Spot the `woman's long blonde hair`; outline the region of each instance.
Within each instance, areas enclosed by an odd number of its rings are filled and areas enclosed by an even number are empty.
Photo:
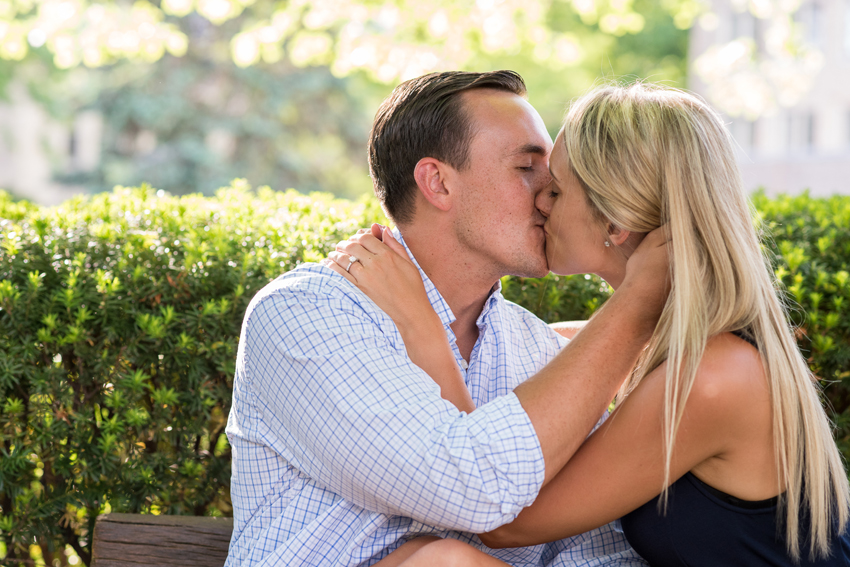
[[[697,97],[678,90],[637,83],[630,86],[610,86],[589,93],[571,105],[564,125],[564,140],[571,165],[586,192],[589,203],[610,222],[628,231],[647,232],[666,224],[670,249],[672,289],[653,337],[621,394],[627,395],[644,376],[667,360],[664,412],[665,488],[670,484],[671,450],[708,338],[722,332],[744,331],[756,341],[769,385],[778,478],[785,491],[780,500],[789,555],[800,559],[800,518],[810,517],[809,556],[828,555],[831,534],[844,532],[850,506],[847,477],[819,396],[818,386],[799,351],[752,221],[751,204],[744,193],[731,138],[718,114]]]

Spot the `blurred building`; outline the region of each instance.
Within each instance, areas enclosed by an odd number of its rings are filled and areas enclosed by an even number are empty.
[[[100,160],[102,120],[99,114],[94,112],[83,112],[78,115],[70,126],[51,118],[43,106],[33,99],[21,83],[12,83],[7,91],[8,99],[0,104],[0,189],[11,191],[15,196],[46,205],[54,205],[86,191],[84,187],[57,183],[54,179],[57,173],[72,173],[78,171],[88,171],[96,168]]]
[[[740,161],[745,187],[749,191],[763,186],[767,194],[797,193],[807,188],[815,195],[850,194],[850,0],[803,0],[794,16],[794,33],[804,34],[804,39],[820,53],[820,71],[815,74],[813,83],[792,107],[779,105],[754,120],[744,116],[728,117],[731,130],[739,146]],[[709,26],[697,24],[691,29],[690,58],[692,62],[713,45],[724,44],[739,38],[753,40],[756,51],[764,47],[766,22],[745,10],[738,11],[735,0],[712,0],[713,15]],[[708,94],[711,88],[691,71],[689,88],[705,97],[722,109],[722,101],[712,100]]]

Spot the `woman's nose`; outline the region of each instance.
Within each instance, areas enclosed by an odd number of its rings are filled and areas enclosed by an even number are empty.
[[[544,217],[548,218],[550,211],[552,202],[549,196],[549,190],[548,185],[545,189],[538,194],[535,200],[535,206],[541,213]]]

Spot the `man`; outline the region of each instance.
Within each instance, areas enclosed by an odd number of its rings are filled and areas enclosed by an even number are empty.
[[[446,73],[427,75],[400,85],[379,109],[371,134],[369,156],[376,193],[400,231],[398,235],[421,271],[430,300],[442,320],[478,410],[467,416],[440,397],[439,387],[408,359],[402,340],[393,322],[353,286],[324,265],[305,265],[277,279],[256,296],[245,314],[227,432],[234,451],[232,491],[235,523],[227,565],[372,565],[411,538],[428,534],[477,542],[472,533],[490,530],[513,519],[568,460],[602,413],[651,334],[662,304],[666,254],[644,246],[632,256],[625,284],[569,346],[555,357],[564,340],[525,310],[506,302],[499,292],[499,278],[507,274],[541,276],[548,272],[541,216],[533,202],[549,181],[548,156],[553,144],[539,116],[526,101],[523,80],[511,71],[488,73]],[[513,565],[635,565],[640,564],[614,525],[569,541],[492,553]],[[574,411],[560,411],[567,400]]]

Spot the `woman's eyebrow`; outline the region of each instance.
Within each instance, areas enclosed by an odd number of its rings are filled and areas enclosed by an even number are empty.
[[[549,166],[548,170],[551,177],[553,179],[557,182],[559,182],[559,181],[553,173],[551,169],[551,166]]]

